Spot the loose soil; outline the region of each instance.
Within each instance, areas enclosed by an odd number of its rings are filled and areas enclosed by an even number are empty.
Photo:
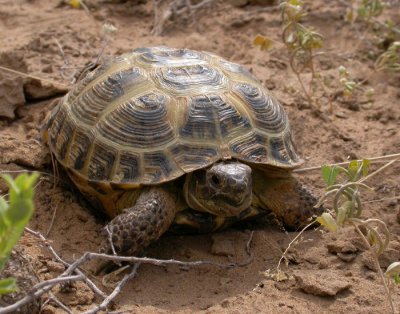
[[[340,1],[308,1],[307,8],[309,15],[303,20],[324,35],[324,54],[318,58],[317,67],[322,77],[336,83],[338,65],[345,65],[354,80],[364,81],[364,88],[373,87],[375,91],[374,102],[368,103],[362,93],[348,100],[332,86],[320,98],[322,116],[309,106],[290,67],[287,51],[280,42],[281,26],[279,9],[269,1],[220,1],[198,11],[190,18],[180,15],[164,23],[162,35],[153,35],[153,1],[85,1],[90,10],[76,9],[59,1],[20,0],[10,1],[1,0],[0,5],[0,65],[49,80],[35,80],[0,71],[0,167],[1,171],[36,170],[52,174],[51,159],[47,148],[40,142],[40,126],[57,98],[71,88],[71,80],[79,68],[101,56],[124,53],[139,47],[161,45],[210,51],[230,60],[247,66],[282,103],[289,116],[300,155],[305,159],[304,168],[358,158],[400,153],[400,74],[372,74],[373,59],[383,50],[373,43],[372,37],[361,23],[350,25],[343,20],[347,7]],[[247,266],[225,269],[212,266],[190,267],[141,265],[135,278],[128,283],[112,304],[112,310],[122,313],[326,313],[386,313],[390,311],[379,276],[369,253],[353,229],[348,228],[336,233],[328,233],[320,228],[305,232],[289,252],[287,265],[282,268],[289,276],[288,280],[278,282],[268,277],[268,270],[274,271],[283,252],[296,233],[285,232],[270,216],[259,221],[237,226],[216,234],[194,235],[165,235],[147,250],[146,256],[162,259],[172,259],[188,261],[207,260],[223,263],[247,261],[246,244],[253,229],[254,235],[250,249],[255,258]],[[101,230],[108,219],[95,212],[61,172],[56,185],[52,175],[43,175],[36,189],[36,211],[29,227],[45,234],[57,253],[69,262],[87,251],[97,251],[102,239]],[[385,221],[392,234],[389,248],[381,258],[382,269],[400,258],[399,200],[389,199],[400,194],[400,166],[398,162],[368,182],[375,192],[365,194],[366,203],[365,217],[378,217]],[[37,276],[42,280],[53,278],[63,271],[63,266],[53,258],[39,240],[26,233],[19,245],[30,259]],[[77,283],[67,288],[54,288],[54,294],[74,312],[80,313],[101,302],[85,284]],[[325,190],[319,171],[309,171],[297,175],[320,196]],[[262,52],[250,43],[258,32],[278,42],[267,52]],[[114,37],[104,44],[103,23],[110,23],[118,29]],[[93,280],[106,291],[112,291],[112,286],[102,286],[101,277],[93,275],[94,265],[88,264],[84,268]],[[399,24],[399,7],[395,6],[384,14]],[[62,309],[51,302],[43,308],[43,313],[63,313]],[[397,288],[392,294],[396,308],[400,308],[400,292]],[[326,94],[333,95],[333,113],[329,112]],[[7,193],[6,184],[0,183],[0,192]],[[159,12],[165,12],[166,4],[162,4]],[[305,74],[306,83],[310,75]],[[248,4],[241,7],[237,3]]]

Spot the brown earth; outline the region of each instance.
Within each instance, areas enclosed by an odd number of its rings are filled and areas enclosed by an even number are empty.
[[[71,87],[70,81],[77,69],[96,59],[105,46],[103,55],[123,53],[143,46],[164,45],[210,51],[230,60],[247,66],[282,103],[289,115],[300,155],[306,160],[304,168],[343,161],[349,159],[400,153],[400,76],[395,74],[372,74],[373,59],[382,51],[361,22],[350,25],[342,20],[347,8],[342,1],[307,1],[308,16],[304,20],[305,24],[314,26],[324,37],[324,53],[316,64],[322,77],[335,81],[338,65],[344,65],[358,82],[367,78],[363,88],[374,87],[376,100],[369,104],[361,92],[351,100],[345,98],[333,88],[327,88],[327,93],[333,95],[333,114],[329,113],[326,94],[320,97],[322,116],[315,113],[302,95],[299,84],[290,69],[288,55],[280,42],[281,26],[279,8],[265,5],[274,1],[217,1],[185,20],[183,13],[164,23],[162,36],[151,34],[154,21],[152,1],[85,1],[90,12],[65,5],[60,1],[19,0],[11,1],[0,0],[0,65],[60,83],[18,77],[0,70],[0,138],[0,166],[3,171],[27,169],[52,173],[49,151],[40,141],[39,129],[54,100]],[[113,309],[119,313],[347,313],[389,313],[389,308],[379,276],[369,253],[353,229],[347,228],[337,233],[328,233],[321,229],[306,231],[289,253],[289,266],[282,269],[291,277],[281,283],[271,279],[266,271],[275,269],[283,251],[296,234],[285,232],[272,219],[235,227],[217,234],[180,236],[166,235],[148,249],[147,256],[163,259],[174,259],[187,261],[210,260],[222,263],[241,262],[247,260],[246,245],[252,229],[255,234],[250,248],[255,259],[246,266],[229,269],[208,266],[185,268],[174,266],[159,267],[141,264],[137,276],[126,285],[113,304]],[[96,251],[101,241],[101,230],[107,219],[94,213],[79,193],[61,176],[58,186],[53,187],[53,177],[44,174],[36,190],[36,211],[29,227],[45,234],[56,251],[66,260],[71,261],[86,251]],[[379,217],[385,221],[392,234],[389,248],[380,259],[383,268],[400,259],[399,201],[389,199],[400,194],[400,167],[397,163],[369,181],[375,192],[365,194],[365,200],[384,200],[366,203],[365,217]],[[64,269],[32,235],[24,235],[20,245],[31,259],[35,270],[41,280],[51,279]],[[85,284],[78,283],[67,289],[54,289],[54,294],[77,314],[101,302]],[[309,171],[298,175],[319,194],[323,193],[324,184],[318,171]],[[269,52],[263,52],[250,44],[257,33],[265,34],[277,42]],[[105,43],[102,28],[105,22],[114,24],[118,30],[113,39]],[[399,7],[396,3],[385,14],[399,24]],[[63,313],[61,309],[51,302],[42,313]],[[392,292],[396,309],[400,307],[399,289]],[[93,280],[101,287],[101,278],[91,275]],[[94,267],[90,263],[84,269],[92,274]],[[4,194],[8,190],[2,182],[0,188]],[[162,4],[159,12],[165,12],[166,4]],[[249,3],[239,8],[234,3]],[[111,287],[102,287],[106,291],[111,291]]]

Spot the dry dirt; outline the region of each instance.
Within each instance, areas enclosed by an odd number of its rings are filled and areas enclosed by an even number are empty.
[[[70,80],[78,68],[90,61],[96,61],[104,46],[103,55],[123,53],[143,46],[164,45],[210,51],[229,60],[246,65],[282,103],[289,115],[297,145],[307,167],[343,161],[349,159],[400,153],[400,78],[398,74],[372,74],[373,57],[382,50],[370,41],[363,24],[350,25],[342,21],[346,8],[342,1],[306,1],[309,14],[303,23],[314,26],[324,37],[324,55],[320,57],[317,66],[322,76],[334,80],[339,65],[346,66],[354,79],[361,81],[366,78],[365,87],[375,88],[375,100],[371,103],[364,102],[362,93],[350,101],[344,99],[339,92],[333,100],[333,114],[328,113],[327,97],[321,97],[322,109],[326,113],[323,118],[307,105],[296,79],[289,67],[287,52],[279,42],[281,32],[280,13],[276,7],[249,5],[238,7],[231,4],[245,1],[216,1],[209,7],[196,12],[192,19],[186,20],[182,15],[165,23],[162,35],[151,35],[154,20],[152,1],[86,1],[90,11],[74,9],[58,0],[0,0],[0,65],[60,83],[18,77],[0,70],[0,169],[7,171],[26,169],[52,173],[49,151],[40,141],[39,128],[54,99],[61,96],[71,87]],[[137,277],[128,283],[113,304],[112,309],[121,313],[345,313],[389,313],[389,308],[380,279],[369,254],[355,232],[349,227],[338,233],[327,233],[320,229],[307,231],[289,253],[289,266],[282,267],[291,277],[287,281],[277,282],[267,277],[266,270],[274,270],[283,251],[296,234],[285,232],[273,220],[264,219],[216,234],[196,235],[166,235],[148,249],[147,256],[163,259],[174,259],[187,261],[210,260],[223,263],[240,262],[247,260],[246,245],[252,229],[255,234],[250,248],[255,259],[248,265],[227,270],[209,266],[188,268],[141,265]],[[96,214],[63,175],[55,188],[52,177],[44,174],[36,190],[36,211],[29,227],[45,234],[56,251],[69,262],[86,251],[96,251],[101,241],[101,230],[107,219]],[[381,257],[381,267],[400,259],[399,200],[387,200],[400,194],[399,163],[369,181],[376,191],[365,194],[366,200],[385,200],[366,203],[365,217],[381,217],[387,224],[392,234],[389,250]],[[56,276],[64,269],[34,237],[26,234],[19,245],[32,260],[32,264],[41,281]],[[67,288],[54,290],[55,295],[75,313],[83,312],[100,302],[86,285],[79,283]],[[318,171],[310,171],[298,175],[319,194],[323,193],[324,185]],[[267,35],[277,42],[269,52],[262,52],[250,43],[258,32]],[[113,39],[105,44],[101,29],[104,22],[112,23],[118,30]],[[386,14],[399,24],[400,6],[396,4]],[[61,309],[52,302],[45,306],[43,313],[63,313]],[[397,288],[393,294],[395,306],[400,309],[400,292]],[[93,275],[93,280],[101,286],[101,278]],[[85,269],[89,274],[95,269],[89,264]],[[1,192],[6,193],[6,185],[0,183]],[[334,94],[334,89],[328,89],[327,93]],[[111,291],[111,287],[102,287],[106,291]]]

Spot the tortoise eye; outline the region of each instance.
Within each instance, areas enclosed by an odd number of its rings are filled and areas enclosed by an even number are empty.
[[[211,176],[211,180],[212,182],[215,186],[219,186],[221,182],[220,178],[216,175],[215,174]]]

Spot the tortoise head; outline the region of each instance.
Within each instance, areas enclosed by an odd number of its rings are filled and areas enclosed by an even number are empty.
[[[252,200],[252,183],[251,168],[247,165],[237,162],[220,162],[215,164],[208,168],[198,170],[192,173],[187,175],[184,188],[184,192],[186,201],[190,208],[203,212],[207,212],[217,216],[225,217],[238,215],[241,212],[250,207]]]

